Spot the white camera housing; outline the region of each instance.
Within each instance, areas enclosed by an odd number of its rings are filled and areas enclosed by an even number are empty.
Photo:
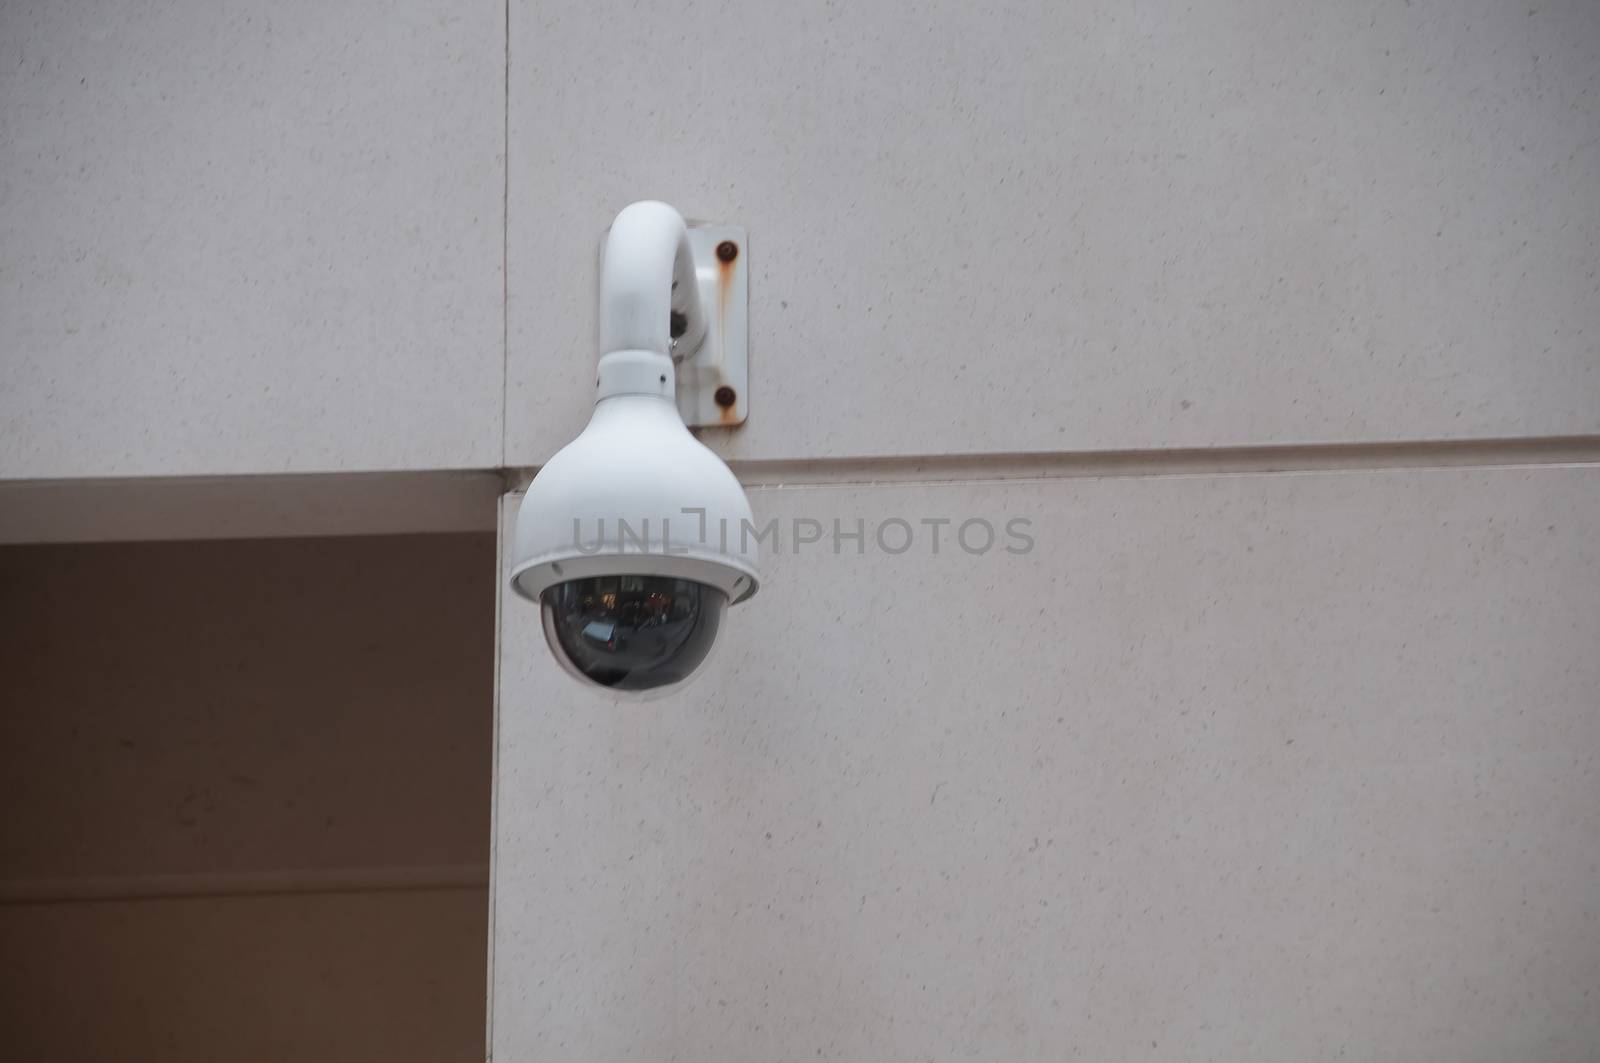
[[[594,415],[583,432],[542,467],[527,490],[516,521],[511,583],[516,593],[541,605],[547,639],[564,668],[586,682],[626,691],[648,690],[681,682],[705,659],[726,608],[750,598],[760,586],[751,511],[744,491],[726,463],[691,435],[680,414],[675,360],[693,359],[709,342],[725,350],[728,314],[705,317],[699,273],[727,272],[728,245],[698,272],[686,224],[676,210],[659,202],[633,203],[619,214],[607,238],[601,272],[601,348]]]
[[[522,503],[516,525],[513,584],[518,593],[534,602],[552,584],[599,575],[657,575],[686,579],[716,587],[734,604],[753,596],[758,586],[755,548],[750,543],[751,510],[741,485],[725,464],[687,431],[671,398],[621,395],[600,401],[585,432],[555,455],[533,480]]]

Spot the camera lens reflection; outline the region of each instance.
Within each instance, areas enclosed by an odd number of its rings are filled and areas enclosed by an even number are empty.
[[[704,661],[714,642],[728,600],[720,590],[693,581],[651,576],[602,576],[564,582],[546,589],[541,599],[545,632],[554,652],[578,675],[599,685],[618,690],[647,690],[682,681]]]

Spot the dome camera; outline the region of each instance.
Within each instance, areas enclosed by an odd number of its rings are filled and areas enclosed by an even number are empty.
[[[738,423],[743,407],[743,289],[742,240],[725,239],[728,230],[691,233],[680,214],[666,204],[643,201],[621,211],[607,236],[601,267],[600,346],[595,410],[586,430],[543,465],[526,492],[515,526],[512,588],[539,606],[546,640],[562,667],[581,681],[616,691],[639,692],[667,687],[687,679],[709,655],[729,608],[753,596],[759,584],[750,508],[742,487],[726,464],[688,432],[682,408],[698,423]],[[679,393],[679,369],[691,386]],[[709,319],[703,309],[709,303],[720,311]]]

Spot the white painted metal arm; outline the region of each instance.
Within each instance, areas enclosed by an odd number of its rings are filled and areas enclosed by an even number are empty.
[[[674,401],[688,425],[731,427],[743,423],[746,414],[747,270],[744,230],[728,225],[698,225],[691,230],[677,210],[663,202],[645,201],[629,205],[618,214],[606,236],[601,263],[597,401],[621,395],[645,395]]]
[[[664,203],[646,200],[626,207],[615,219],[606,242],[602,266],[600,302],[600,349],[603,356],[613,351],[642,350],[673,357],[672,320],[676,312],[684,325],[677,349],[692,353],[704,338],[706,326],[686,224],[677,210]]]

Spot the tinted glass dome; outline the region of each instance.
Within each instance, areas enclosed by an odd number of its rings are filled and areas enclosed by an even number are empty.
[[[712,587],[692,581],[653,576],[603,576],[570,581],[551,586],[540,596],[544,630],[553,652],[572,673],[601,686],[624,691],[647,690],[683,681],[703,662],[712,647],[727,603],[726,595]]]

